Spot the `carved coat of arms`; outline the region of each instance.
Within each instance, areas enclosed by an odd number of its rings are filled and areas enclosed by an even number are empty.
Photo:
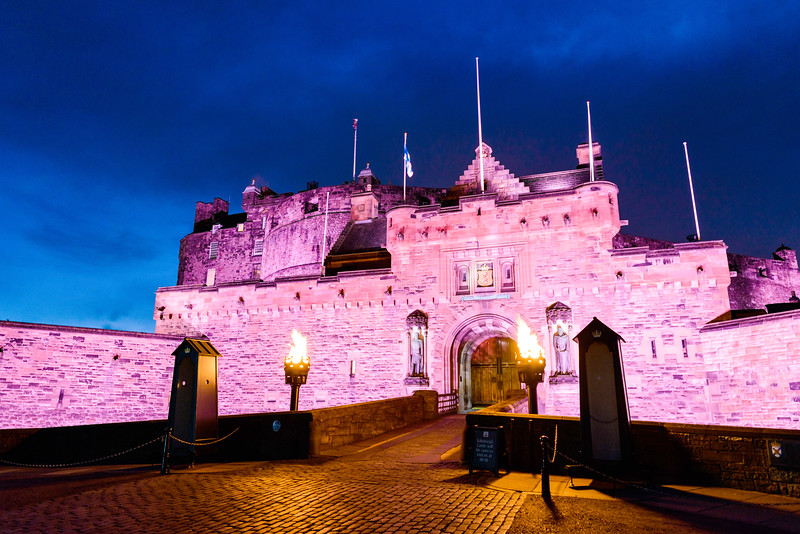
[[[493,274],[493,268],[491,263],[482,263],[478,265],[477,272],[477,287],[490,287],[494,285]]]

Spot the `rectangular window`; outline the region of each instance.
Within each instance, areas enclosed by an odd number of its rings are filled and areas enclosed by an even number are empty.
[[[237,228],[238,232],[243,232],[244,230],[244,223],[238,223]]]
[[[652,358],[657,358],[656,343],[656,341],[655,340],[651,340],[651,346]]]
[[[469,294],[470,291],[469,286],[469,265],[456,265],[456,294]]]
[[[214,286],[215,284],[215,269],[209,269],[207,272],[206,282],[206,286]]]
[[[514,273],[513,262],[509,261],[503,263],[501,267],[501,291],[514,291]]]
[[[263,249],[263,239],[256,239],[255,242],[253,252],[253,256],[258,256],[262,255]]]
[[[262,216],[262,222],[261,227],[263,231],[266,227],[266,216]]]
[[[217,242],[211,242],[209,248],[209,259],[216,259],[218,255],[218,249],[219,243]]]
[[[684,358],[688,358],[689,354],[688,353],[688,340],[686,339],[682,339],[681,343],[683,352],[683,356]]]

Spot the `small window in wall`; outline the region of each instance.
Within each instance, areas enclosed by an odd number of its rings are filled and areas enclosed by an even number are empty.
[[[261,230],[262,229],[263,231],[266,227],[266,223],[267,219],[266,216],[262,216]]]
[[[215,233],[222,228],[222,225],[220,224],[216,224],[212,225],[212,234],[216,234]]]
[[[239,232],[243,232],[244,230],[244,223],[238,223],[237,226],[237,231]]]
[[[466,265],[461,265],[457,267],[457,281],[456,294],[469,294],[469,267]]]
[[[218,255],[218,249],[219,243],[217,242],[211,242],[209,248],[209,259],[216,259]]]
[[[263,239],[256,239],[254,244],[253,255],[254,256],[258,256],[262,255],[263,249]]]
[[[252,278],[257,280],[260,279],[260,265],[257,264],[253,266],[253,274]]]
[[[215,284],[215,269],[209,269],[207,272],[206,282],[206,286],[214,286]]]
[[[657,358],[656,342],[655,340],[651,340],[651,346],[652,358]]]
[[[501,291],[514,291],[514,271],[513,262],[508,262],[504,262],[501,267]]]
[[[688,353],[688,340],[686,339],[682,339],[681,343],[682,347],[683,355],[684,358],[688,358],[689,354]]]

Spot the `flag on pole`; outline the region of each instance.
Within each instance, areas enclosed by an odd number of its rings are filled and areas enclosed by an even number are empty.
[[[407,149],[407,145],[406,140],[407,132],[404,136],[404,162],[406,174],[409,178],[413,176],[413,172],[409,153]]]
[[[356,172],[356,158],[357,136],[357,125],[358,119],[354,117],[353,121],[354,135],[354,147],[353,170],[353,180],[355,180]]]

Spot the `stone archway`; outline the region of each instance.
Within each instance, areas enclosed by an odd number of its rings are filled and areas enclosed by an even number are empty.
[[[481,344],[493,338],[509,338],[514,341],[517,336],[517,327],[515,321],[504,316],[495,314],[479,314],[465,320],[455,328],[449,342],[452,379],[457,386],[458,396],[458,408],[461,413],[469,411],[472,407],[472,380],[471,363],[472,357]]]

